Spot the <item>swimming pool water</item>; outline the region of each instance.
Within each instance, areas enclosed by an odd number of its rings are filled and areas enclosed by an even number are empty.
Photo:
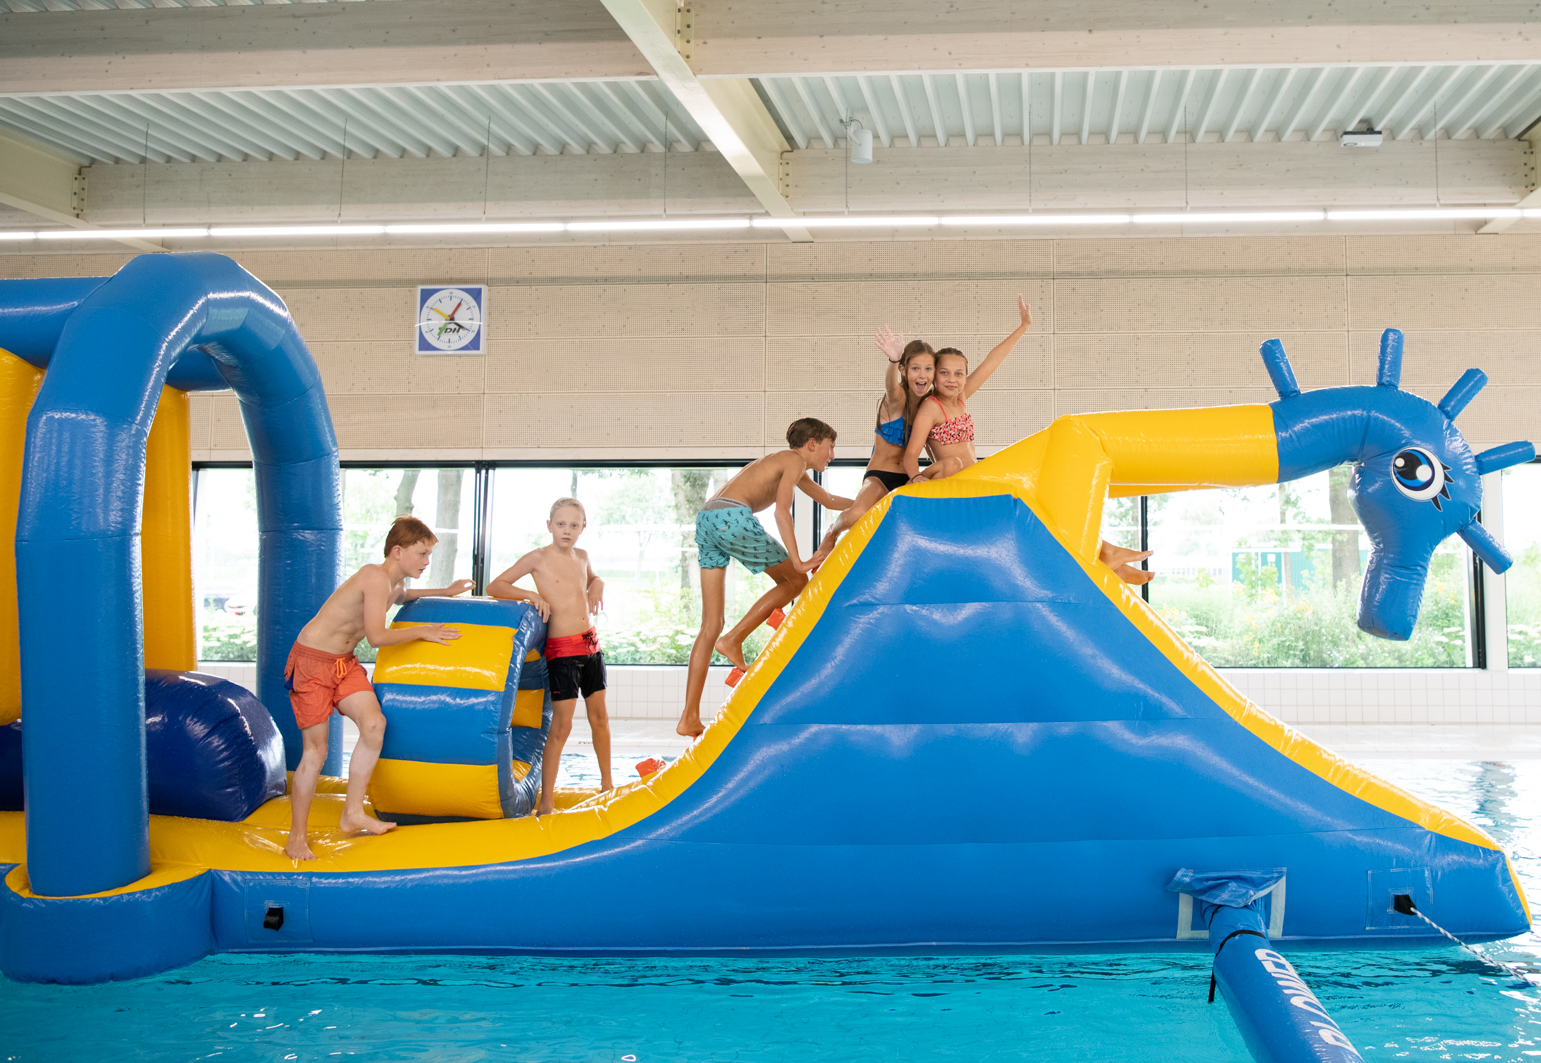
[[[1097,1061],[1249,1061],[1223,1003],[1207,1006],[1208,956],[1186,955],[679,960],[405,956],[216,956],[163,976],[93,987],[62,987],[0,982],[0,1061],[141,1060],[498,1060],[612,1063],[679,1061]],[[1541,993],[1451,947],[1407,952],[1286,952],[1367,1059],[1541,1060]],[[1508,848],[1531,897],[1541,897],[1541,760],[1500,763],[1364,760],[1371,771],[1481,823]],[[1487,948],[1501,958],[1541,968],[1541,940],[1532,935]],[[626,904],[619,895],[595,898],[595,904]]]

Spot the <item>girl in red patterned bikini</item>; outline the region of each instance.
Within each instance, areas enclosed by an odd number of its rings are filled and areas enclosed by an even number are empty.
[[[945,478],[975,463],[975,427],[965,401],[977,392],[1012,351],[1031,324],[1030,307],[1019,294],[1020,326],[991,350],[977,369],[970,373],[967,358],[958,349],[949,347],[937,351],[933,380],[934,394],[928,396],[915,416],[903,464],[912,484]],[[1153,573],[1133,567],[1151,553],[1124,549],[1102,541],[1098,558],[1111,567],[1126,583],[1143,584],[1153,578]],[[923,471],[918,466],[922,448],[929,450],[933,463]]]

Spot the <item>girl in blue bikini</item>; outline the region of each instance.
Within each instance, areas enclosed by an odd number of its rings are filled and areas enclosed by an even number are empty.
[[[859,492],[850,508],[843,512],[827,532],[807,567],[817,566],[832,548],[837,538],[886,494],[909,481],[902,463],[910,429],[922,400],[931,393],[936,354],[927,343],[917,340],[905,343],[903,333],[892,333],[886,325],[878,328],[875,335],[876,344],[889,360],[885,375],[885,392],[877,407],[874,447]]]

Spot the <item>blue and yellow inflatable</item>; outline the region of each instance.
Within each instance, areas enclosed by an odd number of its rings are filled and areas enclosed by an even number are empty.
[[[1528,445],[1473,456],[1451,423],[1467,390],[1437,407],[1400,392],[1387,365],[1377,387],[1299,394],[1282,356],[1271,365],[1282,396],[1276,404],[1070,417],[948,480],[903,489],[881,500],[840,543],[701,739],[666,770],[542,818],[519,815],[539,766],[514,735],[534,729],[533,694],[520,710],[537,636],[503,603],[424,604],[413,619],[453,619],[447,608],[475,610],[483,630],[448,657],[382,654],[379,679],[391,721],[374,803],[393,812],[450,788],[457,803],[425,814],[476,818],[405,826],[380,838],[337,834],[339,800],[322,795],[312,811],[314,862],[298,866],[281,853],[289,810],[280,797],[238,823],[149,816],[147,873],[72,894],[33,889],[37,824],[0,812],[0,863],[16,864],[0,893],[0,965],[10,977],[79,980],[119,977],[184,962],[208,948],[225,951],[380,950],[583,953],[914,952],[1208,948],[1192,899],[1166,889],[1179,869],[1269,868],[1281,871],[1267,898],[1269,935],[1277,944],[1428,944],[1434,932],[1390,903],[1398,891],[1454,933],[1481,941],[1525,932],[1530,913],[1506,856],[1483,831],[1352,766],[1245,701],[1095,556],[1103,502],[1110,496],[1261,483],[1352,460],[1383,573],[1367,594],[1360,622],[1395,636],[1416,612],[1419,550],[1428,536],[1461,532],[1497,564],[1505,560],[1474,524],[1480,473],[1528,455]],[[156,926],[167,944],[127,955],[117,925]],[[312,596],[334,573],[288,572]],[[26,717],[63,710],[26,700]],[[446,726],[462,710],[474,727]]]

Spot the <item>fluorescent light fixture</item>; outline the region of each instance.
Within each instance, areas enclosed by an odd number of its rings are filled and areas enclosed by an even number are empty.
[[[1175,225],[1280,222],[1319,222],[1325,220],[1326,212],[1322,210],[1275,212],[1193,213],[1135,214],[1132,219],[1135,224],[1170,224]]]
[[[565,224],[566,231],[579,232],[624,231],[676,231],[750,228],[749,219],[725,219],[674,219],[573,222]]]
[[[39,234],[34,231],[0,231],[0,241],[12,241],[33,240],[37,239]]]
[[[940,219],[942,225],[951,227],[970,226],[1033,226],[1119,224],[1128,224],[1132,217],[1127,214],[1027,214],[1023,215],[963,215],[945,216]]]
[[[1465,219],[1485,219],[1511,217],[1520,217],[1524,212],[1517,208],[1460,208],[1440,209],[1431,208],[1427,209],[1355,210],[1327,210],[1327,220],[1332,221],[1424,220]]]
[[[1527,208],[1522,211],[1523,216],[1527,218],[1541,218],[1541,209],[1535,208]]]
[[[460,234],[558,232],[565,230],[565,225],[560,222],[541,223],[442,223],[420,224],[389,224],[384,227],[386,235]]]
[[[209,235],[216,237],[320,236],[384,235],[387,226],[381,225],[334,225],[216,227],[209,230]]]
[[[941,223],[941,219],[934,216],[845,216],[811,217],[802,216],[790,218],[755,218],[752,225],[757,228],[845,228],[868,227],[880,228],[901,227],[934,227]]]
[[[188,238],[208,236],[208,228],[199,228],[129,229],[115,230],[85,229],[48,230],[25,234],[6,234],[7,239],[31,238],[45,240],[82,239],[108,240],[133,239]]]

